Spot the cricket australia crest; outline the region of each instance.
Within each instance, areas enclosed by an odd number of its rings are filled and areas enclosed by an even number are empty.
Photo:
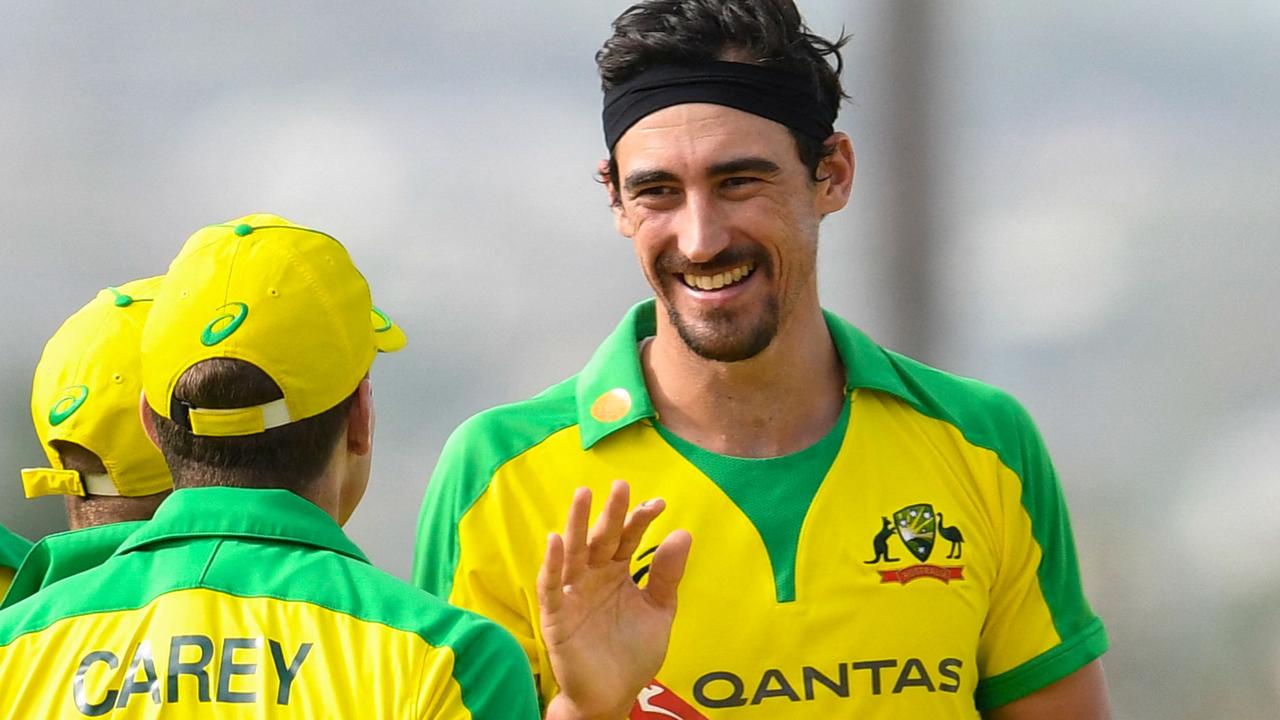
[[[893,514],[895,527],[906,548],[921,562],[928,559],[932,551],[937,531],[936,517],[931,504],[918,504],[902,508]]]
[[[879,571],[882,583],[898,583],[904,585],[918,578],[933,578],[947,584],[964,578],[962,565],[939,565],[926,563],[933,551],[938,536],[951,544],[946,560],[960,560],[963,549],[964,538],[959,527],[946,525],[942,515],[936,512],[931,503],[920,503],[904,507],[893,513],[891,521],[889,517],[881,517],[881,530],[876,534],[872,544],[876,556],[864,564],[896,563],[901,561],[893,556],[889,543],[895,534],[907,550],[920,564],[905,567]]]

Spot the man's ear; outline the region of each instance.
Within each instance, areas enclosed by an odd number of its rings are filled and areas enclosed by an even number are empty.
[[[614,186],[614,180],[610,168],[610,160],[607,158],[600,160],[597,165],[597,180],[606,191],[608,198],[611,207],[617,207],[620,201]]]
[[[373,431],[373,406],[371,380],[366,376],[361,382],[354,395],[348,414],[347,439],[347,448],[350,453],[360,456],[368,455],[372,451]]]
[[[850,197],[855,173],[855,159],[850,138],[844,132],[835,132],[826,142],[826,147],[833,150],[819,164],[816,176],[823,179],[819,184],[817,202],[818,213],[823,216],[841,209],[847,204]]]
[[[634,233],[634,226],[623,207],[619,193],[615,186],[610,167],[609,158],[599,160],[597,167],[597,179],[606,191],[613,216],[617,232],[625,237],[630,238]]]
[[[156,429],[154,419],[148,402],[144,394],[140,394],[139,411],[139,417],[145,432],[152,443],[159,449],[158,435]]]

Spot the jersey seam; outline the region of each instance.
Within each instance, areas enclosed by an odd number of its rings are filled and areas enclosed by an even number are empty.
[[[544,443],[554,435],[576,425],[581,425],[576,416],[571,418],[566,422],[553,428],[543,436],[505,458],[495,463],[492,469],[488,474],[490,481],[486,484],[485,491],[487,491],[493,479],[506,465]],[[465,515],[475,503],[474,500],[462,514]],[[480,492],[476,500],[485,493]]]
[[[185,583],[177,587],[168,588],[136,606],[106,607],[75,612],[57,618],[42,626],[19,632],[8,643],[0,644],[0,649],[10,646],[22,638],[30,635],[44,632],[61,622],[89,616],[138,611],[170,594],[192,590],[205,590],[241,599],[261,599],[309,605],[352,618],[359,622],[380,626],[395,632],[411,634],[419,638],[427,647],[424,652],[429,652],[431,648],[452,647],[446,643],[436,644],[426,637],[419,631],[396,626],[388,622],[340,609],[315,600],[279,597],[267,594],[247,594],[197,581],[193,584]],[[471,613],[460,608],[454,608],[464,617]]]
[[[197,589],[206,589],[242,599],[261,599],[274,600],[280,602],[290,602],[309,605],[352,618],[360,622],[380,626],[396,632],[411,634],[417,637],[426,644],[428,652],[431,648],[452,647],[446,643],[437,644],[425,637],[422,631],[397,626],[386,621],[372,618],[366,615],[341,609],[319,601],[310,599],[287,598],[269,594],[249,594],[211,585],[207,585]],[[461,616],[467,612],[455,607]]]
[[[427,658],[430,652],[430,644],[427,643],[428,647],[423,648],[420,658],[420,665],[418,673],[417,682],[413,688],[418,689],[425,687],[425,679],[427,664]],[[422,718],[423,709],[420,704],[421,702],[421,696],[420,692],[415,691],[413,705],[414,709],[413,718]]]
[[[504,458],[494,463],[486,475],[487,479],[482,490],[461,510],[453,524],[455,529],[490,491],[498,475],[505,466],[544,443],[553,436],[569,428],[580,425],[576,413],[563,423],[553,427],[544,435]],[[441,599],[451,597],[456,586],[457,574],[462,564],[462,533],[457,531],[455,542],[456,553],[453,559],[453,571],[449,577],[449,590]]]
[[[25,637],[29,635],[43,633],[59,623],[88,616],[137,611],[155,602],[160,598],[173,593],[191,590],[214,590],[201,585],[198,580],[191,583],[184,583],[176,587],[168,588],[157,594],[146,601],[134,606],[127,604],[123,606],[110,606],[83,610],[78,612],[74,612],[52,619],[46,624],[18,632],[9,642],[0,644],[0,649],[8,647]]]
[[[216,542],[214,547],[210,551],[209,556],[196,582],[198,587],[204,587],[207,576],[211,569],[214,561],[222,545],[226,541],[221,539]]]

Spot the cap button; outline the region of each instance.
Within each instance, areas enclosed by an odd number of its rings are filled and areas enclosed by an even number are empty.
[[[126,294],[119,292],[117,288],[113,287],[109,287],[106,289],[114,295],[113,304],[117,307],[129,307],[133,302],[133,298]]]
[[[630,393],[624,388],[619,387],[610,390],[600,395],[593,403],[590,411],[593,418],[599,422],[610,423],[623,419],[631,409],[632,403]]]
[[[253,229],[251,225],[245,224],[240,224],[234,228],[234,233],[238,236],[243,237],[248,235],[252,233]]]

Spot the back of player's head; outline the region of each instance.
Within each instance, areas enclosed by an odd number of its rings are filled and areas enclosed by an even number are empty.
[[[163,458],[146,435],[136,413],[142,385],[140,347],[143,328],[162,278],[138,280],[104,291],[66,320],[49,340],[36,367],[32,386],[31,409],[35,429],[51,467],[23,469],[22,476],[26,496],[68,495],[73,527],[148,517],[161,497],[174,487]]]
[[[348,409],[377,352],[399,350],[405,343],[403,332],[372,304],[369,288],[342,245],[331,236],[272,215],[259,214],[204,228],[191,236],[169,268],[142,339],[144,392],[156,429],[157,440],[172,469],[176,486],[282,487],[300,492],[324,471],[346,424]]]
[[[179,487],[221,486],[259,488],[282,488],[301,493],[323,472],[345,427],[353,396],[349,395],[332,407],[316,415],[258,433],[234,436],[214,436],[198,435],[165,418],[154,416],[158,440]],[[243,360],[216,358],[199,362],[183,374],[175,390],[175,397],[193,406],[208,409],[239,408],[267,404],[284,398],[280,388],[263,370]]]

